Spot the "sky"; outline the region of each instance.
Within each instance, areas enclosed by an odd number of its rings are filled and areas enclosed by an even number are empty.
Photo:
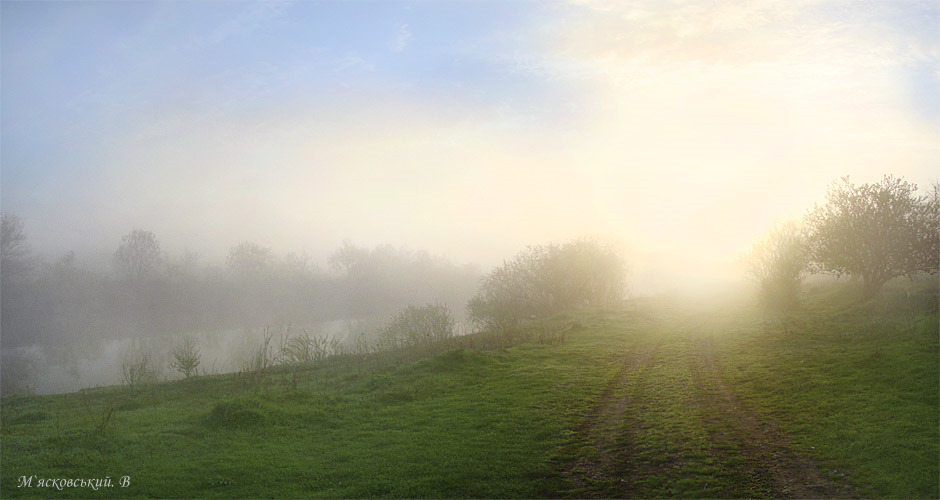
[[[589,236],[617,242],[626,250],[636,281],[652,288],[695,272],[703,279],[725,271],[776,221],[797,218],[824,198],[827,185],[844,175],[861,184],[892,174],[924,186],[940,177],[940,8],[935,0],[565,1],[21,2],[0,1],[0,209],[23,218],[33,249],[47,254],[113,252],[123,235],[136,227],[154,232],[167,252],[196,251],[206,261],[222,259],[230,247],[247,239],[283,252],[303,252],[322,260],[346,238],[361,245],[393,244],[489,268],[528,246]]]

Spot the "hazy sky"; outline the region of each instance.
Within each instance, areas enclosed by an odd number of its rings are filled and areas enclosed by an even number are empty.
[[[890,172],[922,185],[940,176],[940,9],[936,0],[585,1],[483,2],[11,2],[0,2],[2,49],[2,209],[23,217],[34,248],[48,252],[114,250],[123,234],[137,227],[154,231],[167,250],[195,249],[210,261],[243,239],[321,257],[348,238],[361,245],[392,243],[489,266],[529,245],[586,236],[615,239],[630,248],[639,274],[652,271],[664,257],[709,266],[733,259],[776,220],[797,216],[822,199],[828,183],[844,175],[869,183]]]

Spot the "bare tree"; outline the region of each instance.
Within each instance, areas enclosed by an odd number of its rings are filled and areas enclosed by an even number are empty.
[[[199,348],[191,338],[187,337],[182,344],[175,347],[171,352],[172,358],[169,365],[188,378],[197,374],[198,368],[201,363],[201,356]]]
[[[120,245],[113,257],[113,263],[116,271],[123,278],[136,282],[141,282],[152,276],[160,262],[161,256],[160,245],[155,236],[152,232],[136,229],[122,237]]]
[[[315,271],[310,258],[306,253],[289,253],[278,260],[277,265],[278,274],[283,278],[290,280],[301,280],[310,277]]]
[[[344,275],[351,273],[355,266],[360,265],[369,259],[370,253],[368,249],[356,247],[349,239],[343,240],[343,245],[330,256],[328,260],[330,267],[339,274]]]
[[[18,277],[29,269],[28,255],[30,251],[22,219],[16,215],[3,213],[0,217],[0,262],[0,270],[5,280]]]
[[[137,345],[133,349],[126,353],[123,361],[121,367],[123,379],[126,385],[133,389],[143,383],[156,381],[159,378],[150,349],[141,345]]]
[[[809,248],[813,270],[841,275],[847,274],[862,279],[865,297],[873,297],[889,279],[901,276],[908,276],[923,271],[933,273],[937,272],[937,261],[928,259],[929,249],[922,249],[926,242],[933,241],[935,229],[931,229],[930,203],[927,197],[917,196],[915,185],[889,175],[884,177],[879,183],[856,186],[846,177],[830,186],[825,205],[818,205],[806,215],[805,221],[810,231]]]
[[[231,271],[244,278],[256,279],[264,275],[269,269],[273,262],[272,255],[270,249],[249,241],[246,241],[232,247],[229,252],[227,259],[227,266]]]

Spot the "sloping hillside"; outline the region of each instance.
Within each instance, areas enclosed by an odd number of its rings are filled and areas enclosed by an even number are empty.
[[[884,304],[850,305],[819,292],[796,318],[768,321],[746,306],[725,303],[693,308],[680,301],[650,301],[618,311],[584,311],[533,324],[514,336],[472,336],[456,341],[441,353],[415,360],[410,352],[358,361],[337,359],[322,365],[273,369],[263,375],[233,374],[139,387],[111,387],[57,396],[13,396],[2,400],[2,497],[224,497],[683,497],[938,497],[939,392],[937,315]]]

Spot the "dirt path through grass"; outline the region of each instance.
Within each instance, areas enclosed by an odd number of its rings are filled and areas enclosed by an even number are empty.
[[[813,459],[796,451],[778,425],[747,407],[736,395],[724,377],[715,345],[711,338],[693,334],[642,338],[626,348],[627,353],[618,359],[619,366],[610,378],[600,398],[578,431],[581,446],[577,458],[563,472],[572,487],[570,494],[579,497],[641,498],[648,497],[732,497],[836,498],[858,496],[842,474],[825,474]]]
[[[702,411],[703,421],[713,442],[723,445],[716,448],[738,453],[744,458],[751,475],[767,480],[772,489],[772,496],[791,498],[845,498],[858,495],[844,478],[844,474],[824,474],[814,459],[794,451],[789,439],[774,422],[762,417],[742,403],[729,386],[717,364],[714,343],[710,338],[703,338],[697,342],[696,355],[689,360]]]
[[[637,422],[633,415],[639,405],[639,400],[631,394],[630,388],[638,380],[646,380],[651,357],[647,351],[636,351],[618,359],[621,366],[605,387],[599,402],[578,431],[580,438],[589,443],[587,453],[582,456],[564,472],[572,482],[579,496],[587,493],[603,497],[631,497],[633,482],[632,478],[639,469],[640,464],[635,460],[636,455],[634,433],[637,428]]]

